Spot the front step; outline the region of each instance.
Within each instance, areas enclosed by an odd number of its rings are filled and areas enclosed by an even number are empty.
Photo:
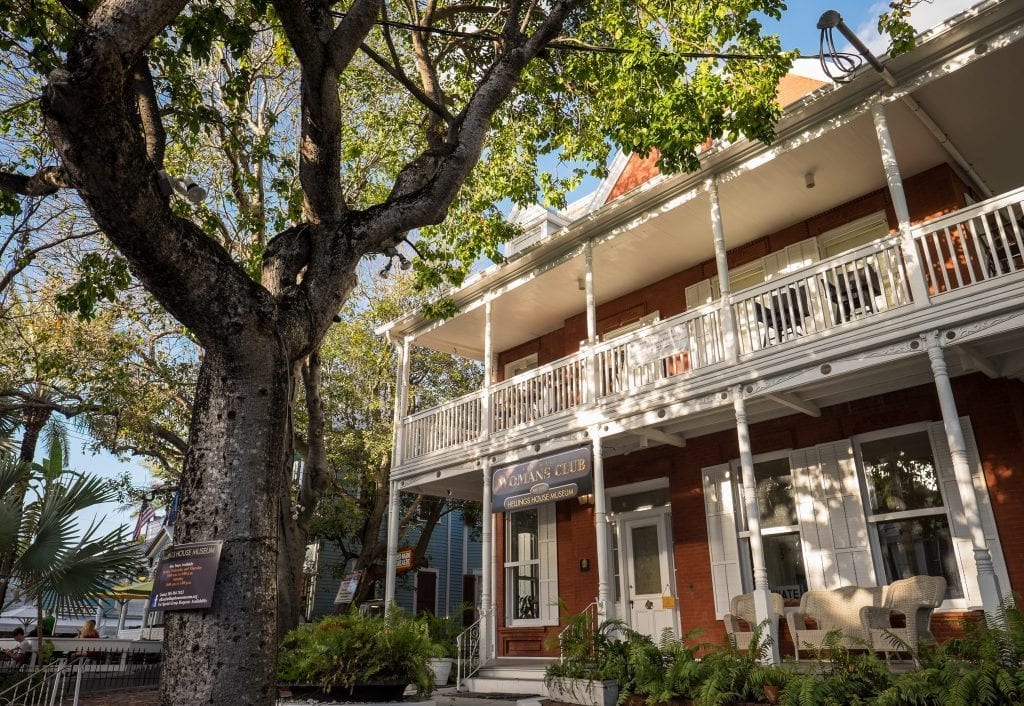
[[[489,694],[508,694],[548,696],[544,680],[545,668],[554,660],[546,658],[499,658],[482,667],[472,678],[464,680],[463,689],[472,693]]]

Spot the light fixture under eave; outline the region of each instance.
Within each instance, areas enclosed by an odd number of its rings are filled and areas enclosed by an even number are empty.
[[[585,494],[583,495],[579,495],[577,499],[582,506],[587,506],[594,505],[594,494]]]
[[[807,189],[812,189],[816,186],[815,178],[815,174],[813,171],[809,171],[804,174],[805,185]]]

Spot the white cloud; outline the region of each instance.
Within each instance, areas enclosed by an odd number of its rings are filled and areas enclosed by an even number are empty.
[[[918,33],[931,29],[953,16],[974,5],[976,0],[921,0],[911,13],[910,22]],[[877,17],[888,9],[888,2],[874,2],[868,11],[867,19],[853,30],[875,55],[882,55],[888,49],[888,37],[880,36],[877,30]]]

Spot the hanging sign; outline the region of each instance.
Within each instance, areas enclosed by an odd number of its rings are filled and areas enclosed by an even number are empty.
[[[397,573],[402,573],[410,571],[413,567],[413,555],[414,551],[413,547],[405,547],[397,550],[397,563],[396,565]]]
[[[172,546],[164,551],[157,569],[150,601],[150,609],[163,611],[207,608],[211,606],[222,546],[220,540]]]
[[[627,346],[628,357],[631,365],[638,366],[643,365],[669,357],[689,349],[689,331],[688,324],[684,323],[672,326],[660,331],[631,342]]]
[[[514,511],[534,506],[574,498],[592,491],[592,467],[590,447],[581,447],[538,459],[522,464],[496,469],[492,477],[492,509],[498,512]]]

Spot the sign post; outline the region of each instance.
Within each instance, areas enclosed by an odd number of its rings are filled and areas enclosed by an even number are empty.
[[[212,603],[214,588],[223,541],[213,541],[176,545],[164,550],[158,567],[150,600],[150,610],[177,610],[209,608]]]

